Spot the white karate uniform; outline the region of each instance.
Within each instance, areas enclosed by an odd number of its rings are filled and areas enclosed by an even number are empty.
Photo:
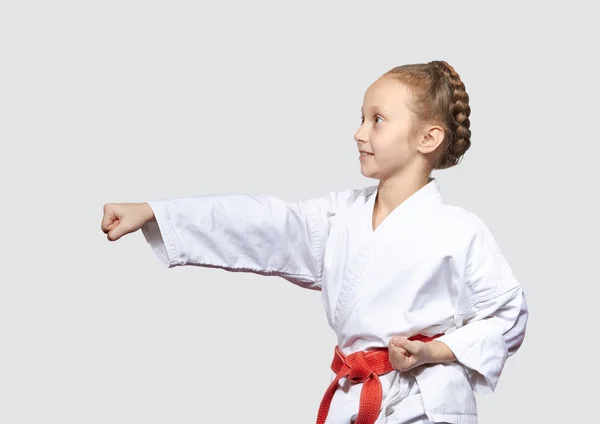
[[[222,194],[149,201],[157,220],[146,224],[141,230],[157,258],[166,266],[205,266],[281,277],[306,289],[321,290],[323,308],[344,355],[376,347],[386,347],[392,336],[430,335],[446,333],[438,339],[450,347],[459,361],[421,366],[404,373],[396,371],[381,376],[383,399],[378,423],[446,422],[460,424],[477,424],[477,411],[474,392],[489,393],[495,389],[507,357],[515,352],[524,340],[528,311],[523,292],[488,228],[476,215],[460,207],[443,204],[437,179],[431,177],[430,182],[394,209],[373,232],[372,220],[378,186],[330,192],[323,196],[296,202],[287,202],[269,195]],[[331,403],[327,423],[344,424],[351,423],[358,411],[361,383],[353,384],[342,378]]]

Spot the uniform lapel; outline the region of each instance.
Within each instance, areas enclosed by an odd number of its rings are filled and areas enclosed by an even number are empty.
[[[392,211],[379,225],[374,232],[372,224],[375,202],[378,191],[377,186],[366,189],[372,192],[358,212],[356,219],[359,227],[354,230],[359,232],[358,236],[361,240],[357,253],[357,259],[351,265],[339,294],[334,317],[334,329],[338,334],[345,319],[348,307],[354,297],[357,286],[372,266],[391,245],[412,225],[442,202],[440,191],[437,179],[433,178],[430,182],[412,195]]]
[[[427,213],[442,202],[439,186],[437,179],[432,178],[428,184],[413,194],[398,206],[381,222],[373,232],[372,223],[375,200],[378,190],[376,189],[368,203],[373,203],[370,211],[369,226],[373,240],[375,250],[374,254],[378,257],[413,224],[424,218]]]

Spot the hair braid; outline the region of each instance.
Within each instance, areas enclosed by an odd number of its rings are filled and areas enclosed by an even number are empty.
[[[435,168],[442,169],[451,167],[457,165],[461,160],[466,151],[470,148],[471,142],[470,140],[471,136],[469,116],[471,110],[468,103],[469,98],[464,85],[454,68],[445,61],[433,61],[429,63],[432,70],[433,82],[440,81],[449,85],[451,94],[450,108],[449,133],[448,142],[444,153],[441,155]]]
[[[464,85],[455,69],[444,61],[432,61],[427,63],[401,65],[391,69],[385,73],[408,85],[411,90],[411,103],[409,107],[415,116],[415,134],[425,125],[436,123],[441,125],[444,129],[444,139],[439,148],[440,150],[432,169],[444,169],[457,165],[471,145],[471,136],[469,116],[471,111],[469,104],[469,98]]]

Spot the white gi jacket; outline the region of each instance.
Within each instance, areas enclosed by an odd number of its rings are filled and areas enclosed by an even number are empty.
[[[430,182],[393,210],[373,232],[372,219],[378,186],[336,191],[304,201],[287,202],[269,195],[223,194],[148,201],[157,219],[144,225],[142,231],[156,257],[166,266],[203,266],[281,277],[306,289],[321,290],[323,308],[344,355],[375,347],[386,347],[392,336],[430,335],[446,333],[438,339],[450,347],[459,361],[448,363],[428,364],[409,371],[418,383],[425,412],[430,420],[462,424],[477,424],[477,411],[474,391],[487,394],[495,389],[507,357],[516,352],[524,338],[528,312],[524,294],[489,229],[475,214],[460,207],[443,204],[437,179],[430,177]],[[348,391],[337,390],[329,414],[330,418],[336,414],[335,405],[358,412],[360,383]],[[381,376],[384,405],[390,401],[394,380],[402,373],[394,372]]]

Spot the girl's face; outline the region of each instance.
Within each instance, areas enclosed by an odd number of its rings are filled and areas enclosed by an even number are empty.
[[[367,156],[360,155],[361,172],[365,177],[379,179],[386,179],[399,173],[414,161],[419,153],[414,140],[409,140],[410,132],[413,127],[413,114],[408,110],[409,98],[409,90],[406,85],[388,76],[383,76],[373,83],[368,89],[365,94],[361,111],[362,124],[354,136],[359,151],[364,151],[372,154]]]

